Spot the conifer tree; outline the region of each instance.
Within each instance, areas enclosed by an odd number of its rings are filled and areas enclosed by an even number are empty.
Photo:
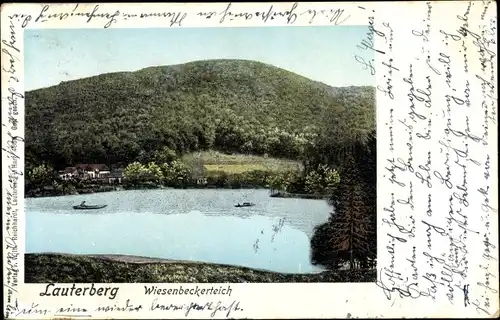
[[[329,241],[331,248],[336,252],[344,256],[348,256],[350,269],[356,268],[361,262],[366,260],[370,254],[370,235],[372,228],[370,221],[370,208],[366,201],[367,195],[365,189],[365,184],[361,179],[360,170],[356,163],[354,154],[347,155],[342,176],[342,181],[338,195],[340,198],[334,211],[331,218],[332,230]]]
[[[356,143],[343,150],[342,166],[340,170],[340,183],[338,188],[330,194],[329,200],[334,208],[329,220],[326,224],[317,227],[311,241],[312,253],[311,259],[314,264],[321,264],[331,268],[336,268],[341,265],[340,261],[348,262],[351,269],[371,267],[376,258],[376,138],[374,130],[365,141]]]

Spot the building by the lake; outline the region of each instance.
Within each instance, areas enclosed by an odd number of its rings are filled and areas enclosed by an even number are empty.
[[[67,167],[63,170],[58,172],[59,178],[66,180],[72,180],[76,179],[97,181],[107,183],[121,183],[123,178],[123,169],[119,169],[111,170],[107,165],[103,164],[78,164],[74,166]]]

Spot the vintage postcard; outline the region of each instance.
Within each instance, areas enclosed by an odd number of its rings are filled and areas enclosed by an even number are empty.
[[[113,319],[338,318],[499,317],[497,94],[497,30],[496,1],[415,1],[411,2],[276,3],[6,4],[1,6],[2,122],[2,190],[4,317],[10,319]]]

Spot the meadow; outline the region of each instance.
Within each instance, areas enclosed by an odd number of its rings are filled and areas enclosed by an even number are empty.
[[[201,164],[208,174],[218,172],[224,172],[228,174],[239,174],[252,171],[283,172],[284,171],[299,171],[303,168],[299,161],[262,156],[239,154],[227,154],[215,151],[202,151],[188,154],[182,158],[183,162],[192,166],[196,164]]]

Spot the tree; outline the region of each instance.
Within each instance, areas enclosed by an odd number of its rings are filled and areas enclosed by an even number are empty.
[[[45,164],[40,165],[36,166],[29,170],[27,172],[26,182],[29,188],[39,187],[44,186],[51,185],[54,177],[54,172],[52,168]]]
[[[321,188],[322,183],[321,182],[321,177],[317,170],[312,170],[306,175],[305,180],[305,190],[306,192],[314,194],[314,193],[318,193]]]
[[[124,169],[123,175],[125,180],[130,181],[130,183],[135,184],[142,182],[145,180],[147,174],[147,170],[145,166],[138,162],[134,162],[130,164]]]
[[[210,172],[210,173],[207,177],[207,182],[209,185],[213,185],[217,187],[218,188],[223,188],[227,186],[229,182],[229,177],[227,173],[223,171],[219,171],[217,172]]]
[[[160,166],[164,179],[166,185],[174,187],[178,187],[185,186],[188,182],[191,175],[188,166],[184,163],[178,160],[175,160],[169,163],[165,163]]]
[[[339,265],[339,259],[349,263],[350,269],[365,267],[370,267],[376,259],[376,172],[376,140],[375,135],[371,134],[366,143],[360,143],[353,146],[345,154],[341,171],[341,179],[338,187],[330,195],[329,201],[334,206],[335,210],[331,215],[326,225],[317,228],[311,242],[314,263],[321,264],[333,268]]]
[[[300,171],[291,170],[284,173],[284,183],[285,191],[291,193],[303,193],[305,186],[305,179],[303,175]]]
[[[346,169],[343,176],[343,181],[340,188],[340,194],[341,198],[331,216],[332,233],[328,242],[332,249],[336,252],[344,256],[348,256],[349,265],[351,269],[358,267],[360,262],[364,262],[371,256],[369,243],[370,239],[370,233],[373,229],[370,223],[370,210],[365,200],[366,194],[355,170],[349,173]]]
[[[325,164],[319,166],[315,169],[309,171],[305,178],[305,191],[309,193],[316,194],[331,194],[335,189],[338,185],[340,181],[340,177],[337,170],[330,168]]]
[[[377,163],[377,149],[376,130],[373,130],[370,134],[367,141],[367,146],[364,150],[359,158],[358,164],[362,178],[365,183],[366,196],[365,201],[370,212],[368,215],[371,217],[370,223],[373,229],[370,233],[370,252],[375,253],[374,255],[376,258],[377,246],[377,217],[376,213],[377,207]],[[373,265],[377,259],[374,259],[368,262]]]
[[[205,178],[207,169],[206,171],[205,165],[202,157],[194,157],[192,161],[189,163],[189,167],[191,175],[192,178],[197,181]]]
[[[161,150],[154,151],[152,156],[152,160],[156,163],[169,163],[177,159],[177,155],[176,152],[168,147],[164,146]]]
[[[151,161],[145,169],[146,176],[146,180],[149,181],[156,183],[160,183],[163,179],[163,174],[161,169],[158,165]]]
[[[333,232],[333,227],[331,221],[322,224],[315,227],[311,241],[311,263],[314,265],[323,265],[330,269],[337,269],[341,267],[344,263],[349,258],[346,251],[333,251],[328,240]]]
[[[285,191],[285,182],[284,175],[280,173],[274,173],[267,178],[267,183],[272,192],[277,191]]]
[[[335,169],[329,168],[325,166],[324,173],[323,171],[324,176],[323,181],[326,194],[331,194],[335,192],[338,187],[340,183],[340,177],[339,172]]]

